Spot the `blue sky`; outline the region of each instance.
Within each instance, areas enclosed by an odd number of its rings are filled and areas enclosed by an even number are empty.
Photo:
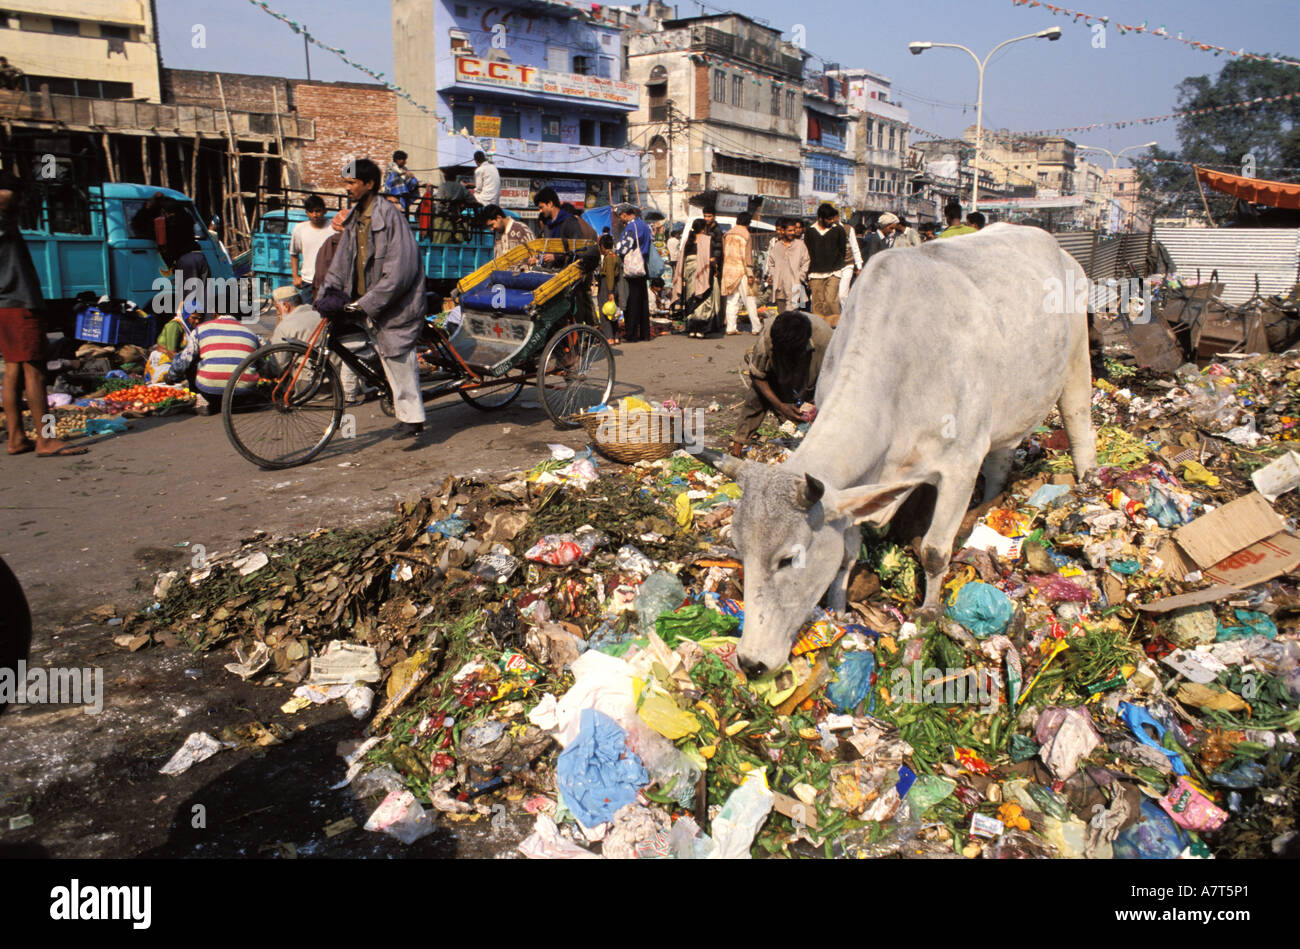
[[[808,50],[847,67],[865,67],[890,77],[915,126],[953,136],[975,120],[977,69],[969,56],[957,50],[931,50],[913,57],[906,48],[912,40],[961,43],[982,57],[1002,40],[1056,25],[1064,30],[1060,41],[1030,40],[1002,49],[987,68],[985,82],[985,126],[1024,130],[1065,127],[1169,113],[1175,109],[1175,87],[1187,75],[1215,75],[1227,59],[1168,40],[1107,30],[1105,48],[1094,48],[1092,31],[1083,23],[1004,0],[892,0],[888,3],[769,0],[737,0],[728,7],[788,31],[802,24]],[[305,77],[303,38],[246,0],[157,0],[164,64],[173,67]],[[1126,23],[1160,26],[1203,42],[1300,59],[1300,4],[1295,0],[1240,0],[1230,3],[1201,0],[1064,0],[1057,4]],[[387,3],[377,0],[270,0],[270,7],[302,23],[317,37],[385,75],[392,75],[392,38]],[[1114,149],[1153,140],[1176,148],[1175,122],[1072,134],[1074,141]],[[316,79],[369,81],[326,50],[311,48],[311,76]],[[206,48],[193,49],[192,38],[199,23],[205,28]],[[700,4],[678,3],[679,16],[697,15]]]

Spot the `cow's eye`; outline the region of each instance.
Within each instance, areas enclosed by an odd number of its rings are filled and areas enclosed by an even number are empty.
[[[789,568],[793,566],[795,558],[792,556],[788,556],[782,558],[778,563],[777,568],[781,570]]]

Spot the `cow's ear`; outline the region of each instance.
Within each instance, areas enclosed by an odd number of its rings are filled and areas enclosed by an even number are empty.
[[[840,490],[828,490],[822,501],[827,520],[836,520],[847,518],[854,524],[869,523],[875,526],[883,526],[889,522],[902,504],[918,485],[911,483],[879,484],[852,487]]]

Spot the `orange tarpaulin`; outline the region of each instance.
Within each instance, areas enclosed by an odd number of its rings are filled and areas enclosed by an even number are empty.
[[[1213,190],[1233,196],[1250,203],[1275,208],[1300,210],[1300,185],[1232,175],[1196,167],[1195,172],[1201,183]]]

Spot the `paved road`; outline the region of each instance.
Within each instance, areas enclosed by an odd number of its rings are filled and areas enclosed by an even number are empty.
[[[585,445],[584,432],[555,429],[528,391],[501,413],[483,414],[453,396],[432,404],[424,441],[414,446],[388,438],[393,423],[372,404],[357,410],[356,438],[338,440],[310,466],[279,472],[263,472],[237,456],[226,440],[220,418],[187,416],[136,422],[129,433],[95,442],[89,455],[73,458],[4,457],[0,486],[0,555],[11,565],[27,592],[36,625],[29,663],[37,666],[104,669],[104,711],[91,716],[74,707],[33,705],[12,708],[0,721],[0,854],[38,853],[59,856],[212,855],[253,857],[279,842],[295,843],[308,856],[488,856],[507,852],[530,831],[525,820],[492,833],[485,825],[446,825],[412,848],[357,830],[326,841],[320,828],[342,817],[366,818],[347,791],[327,791],[343,774],[334,744],[359,730],[338,702],[312,709],[287,721],[278,711],[288,692],[241,681],[221,668],[230,655],[220,652],[198,656],[161,646],[132,654],[111,643],[119,628],[85,616],[89,608],[109,601],[121,616],[148,603],[157,572],[188,563],[197,543],[211,554],[231,549],[260,528],[276,536],[387,517],[396,502],[435,489],[448,474],[501,473],[532,466],[549,455],[547,444]],[[750,337],[701,341],[675,336],[618,348],[616,395],[674,396],[690,406],[719,401],[724,411],[707,417],[713,426],[733,424],[741,393],[736,372]],[[250,722],[281,722],[300,729],[292,742],[257,753],[246,750],[223,752],[174,779],[156,772],[189,733]],[[13,816],[35,819],[31,827],[7,830]],[[193,827],[196,804],[208,815],[204,828]],[[706,444],[723,443],[705,429]]]
[[[481,413],[453,395],[430,404],[425,436],[416,446],[389,438],[393,423],[372,403],[356,409],[356,437],[338,438],[311,465],[283,471],[262,471],[238,456],[227,442],[220,417],[181,416],[134,422],[132,432],[91,443],[92,453],[77,458],[39,459],[33,454],[5,458],[0,505],[0,553],[23,583],[40,628],[45,619],[66,617],[68,609],[105,601],[125,601],[146,595],[158,570],[190,557],[178,543],[203,544],[209,554],[230,548],[259,528],[278,535],[359,522],[391,512],[394,502],[436,487],[446,475],[504,471],[532,465],[548,456],[548,442],[580,447],[587,442],[582,430],[559,430],[549,422],[530,387],[511,405],[497,413]],[[725,409],[708,420],[734,425],[734,406],[740,400],[737,369],[750,339],[749,335],[704,341],[675,336],[617,348],[615,396],[638,394],[659,400],[674,395],[695,405],[717,398]]]

